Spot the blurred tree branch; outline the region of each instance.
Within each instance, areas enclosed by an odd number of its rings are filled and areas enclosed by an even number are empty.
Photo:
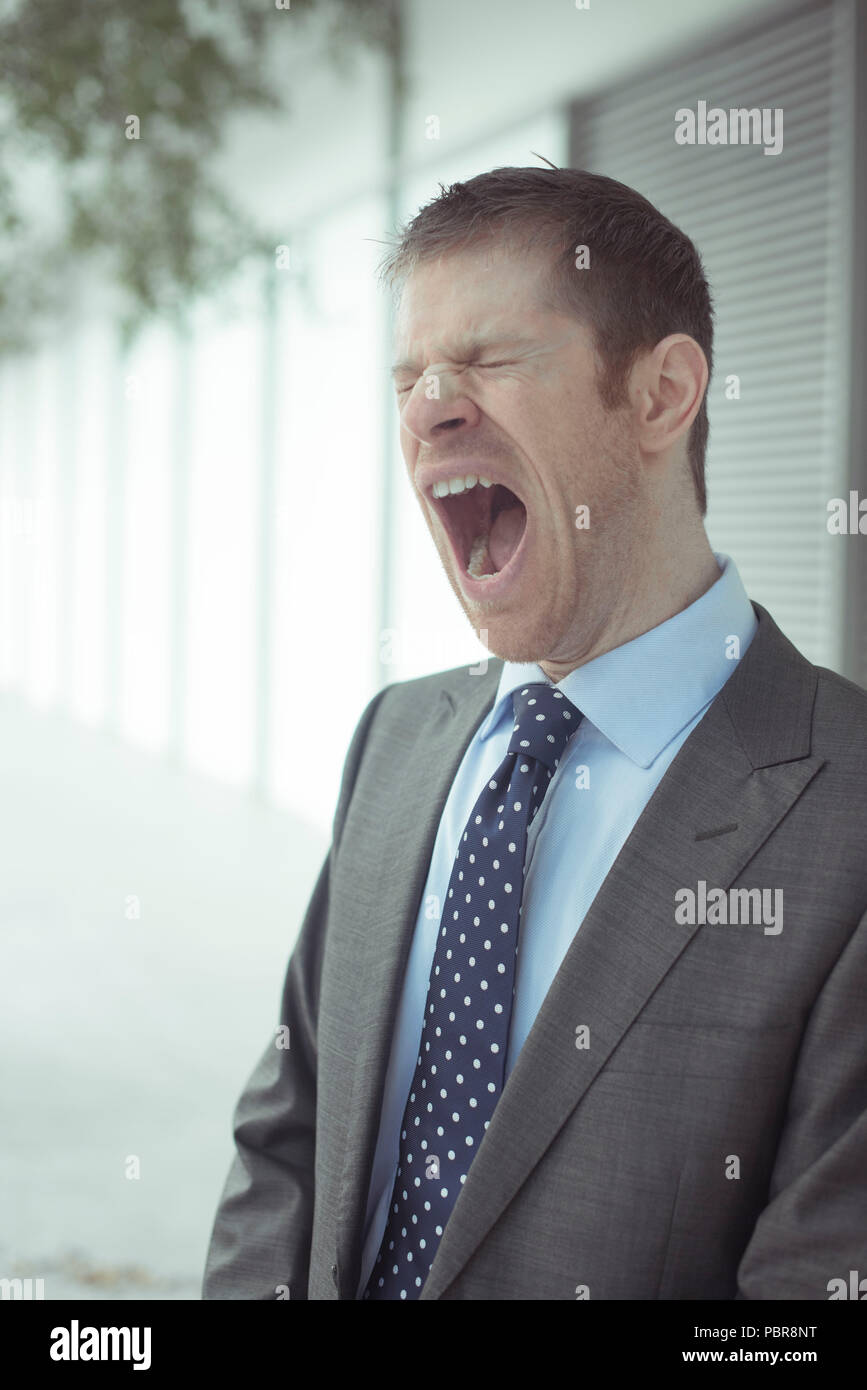
[[[63,306],[70,265],[92,259],[123,291],[127,332],[155,313],[176,311],[235,269],[247,253],[264,248],[263,236],[210,173],[211,158],[219,149],[228,118],[244,112],[281,110],[285,100],[266,80],[268,45],[283,18],[275,0],[0,0],[0,351],[18,350],[33,340],[40,322]],[[317,15],[329,59],[344,66],[360,41],[392,52],[396,31],[398,0],[291,0],[291,23]],[[130,138],[132,116],[138,119],[141,138]]]

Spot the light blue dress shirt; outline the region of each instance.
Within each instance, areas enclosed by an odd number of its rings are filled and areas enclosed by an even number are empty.
[[[569,946],[629,834],[674,757],[732,673],[756,632],[757,619],[732,559],[719,553],[720,578],[693,604],[653,629],[573,670],[556,685],[584,715],[547,789],[540,811],[528,831],[516,986],[506,1067],[508,1077]],[[368,1200],[358,1298],[362,1297],[382,1239],[398,1160],[399,1131],[418,1054],[427,990],[439,925],[438,905],[445,901],[458,843],[480,791],[505,758],[513,723],[512,692],[530,682],[550,681],[538,665],[505,662],[493,706],[467,748],[443,810],[418,915],[393,1037]]]

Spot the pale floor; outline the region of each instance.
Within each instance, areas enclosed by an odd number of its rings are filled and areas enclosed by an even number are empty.
[[[231,1158],[231,1111],[248,1075],[274,1031],[286,961],[327,845],[326,834],[230,789],[177,770],[55,713],[34,712],[9,695],[0,697],[0,1109],[0,1277],[45,1279],[45,1299],[197,1299],[212,1219]],[[141,918],[126,917],[128,896],[140,898]],[[128,1156],[139,1158],[140,1178],[125,1176]]]

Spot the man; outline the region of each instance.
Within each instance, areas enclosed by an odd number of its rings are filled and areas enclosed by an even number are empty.
[[[867,1038],[867,862],[862,845],[867,783],[867,696],[846,680],[809,664],[745,593],[732,560],[712,553],[705,532],[706,391],[712,360],[712,303],[693,244],[639,194],[609,179],[573,170],[503,168],[442,191],[405,229],[384,270],[397,295],[395,384],[407,470],[458,602],[497,658],[483,675],[464,669],[388,687],[367,705],[349,751],[328,855],[288,968],[277,1040],[269,1045],[236,1109],[237,1154],[216,1219],[204,1283],[205,1298],[416,1299],[825,1299],[853,1269],[867,1274]]]

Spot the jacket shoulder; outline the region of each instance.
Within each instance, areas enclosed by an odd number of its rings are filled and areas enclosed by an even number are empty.
[[[860,760],[867,771],[867,691],[852,681],[825,667],[814,667],[817,680],[813,719],[814,745],[817,752],[823,751],[823,746],[833,746],[838,751]]]
[[[408,710],[422,710],[438,702],[445,694],[456,706],[462,702],[468,692],[478,690],[479,683],[493,694],[497,687],[503,663],[500,658],[487,658],[484,671],[464,665],[423,676],[390,683],[382,690],[383,705],[387,705],[392,714]]]

